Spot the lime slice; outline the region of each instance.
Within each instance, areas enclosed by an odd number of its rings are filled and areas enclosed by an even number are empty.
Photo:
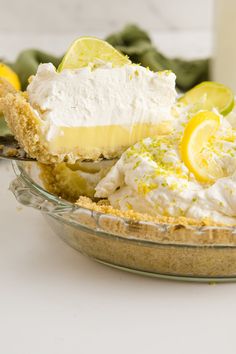
[[[102,40],[98,39],[94,37],[81,37],[75,40],[67,51],[63,59],[58,68],[59,72],[65,69],[74,69],[84,67],[88,65],[89,63],[93,63],[97,60],[101,60],[105,62],[111,62],[115,66],[121,66],[127,64],[131,64],[131,61],[125,56],[119,52],[112,46],[108,43]]]
[[[223,176],[221,168],[215,163],[213,159],[207,158],[204,154],[204,147],[208,142],[211,137],[214,136],[220,125],[220,119],[218,115],[213,112],[209,111],[204,111],[198,113],[190,119],[186,127],[185,128],[183,136],[180,147],[181,155],[183,161],[188,168],[190,172],[194,174],[197,180],[201,182],[211,182]]]
[[[234,105],[234,95],[231,89],[222,84],[215,82],[207,81],[197,85],[187,92],[181,97],[178,101],[191,106],[190,111],[192,112],[196,112],[200,110],[211,110],[215,107],[219,112],[219,113],[225,116],[233,109]]]

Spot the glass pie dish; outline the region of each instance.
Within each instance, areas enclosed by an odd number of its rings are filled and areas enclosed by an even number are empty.
[[[39,209],[57,235],[73,248],[99,262],[121,269],[147,275],[180,280],[203,281],[225,281],[236,280],[236,227],[196,226],[164,224],[160,224],[148,221],[138,221],[100,212],[79,206],[62,199],[46,191],[43,187],[39,175],[39,170],[36,163],[28,162],[14,162],[13,167],[17,177],[10,185],[10,189],[21,204]]]

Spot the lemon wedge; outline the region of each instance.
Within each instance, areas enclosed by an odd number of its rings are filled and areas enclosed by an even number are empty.
[[[186,127],[184,131],[183,137],[180,146],[180,150],[182,159],[189,171],[193,173],[198,181],[208,183],[212,182],[219,178],[223,176],[222,169],[216,163],[213,159],[207,157],[203,152],[204,148],[209,141],[212,136],[213,138],[220,125],[220,117],[216,114],[210,111],[202,111],[197,114],[191,118]]]
[[[224,85],[216,82],[207,81],[197,85],[190,90],[185,93],[182,97],[180,97],[179,101],[186,105],[191,105],[190,112],[196,112],[200,110],[211,110],[215,107],[219,112],[219,113],[225,116],[233,109],[234,105],[234,95],[231,89]]]
[[[65,69],[74,69],[84,67],[91,63],[95,63],[96,61],[101,60],[105,62],[111,62],[115,66],[121,66],[127,64],[132,64],[128,57],[123,55],[107,42],[94,37],[81,37],[75,40],[67,51],[60,64],[58,68],[59,72]]]
[[[0,77],[2,77],[8,81],[16,90],[20,90],[21,86],[20,81],[16,73],[8,66],[6,64],[0,63]]]

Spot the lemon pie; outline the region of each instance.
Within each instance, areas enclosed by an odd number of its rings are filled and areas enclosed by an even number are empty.
[[[224,86],[212,83],[207,88],[207,96],[203,89],[200,96],[195,94],[187,103],[178,99],[171,109],[172,134],[151,136],[141,140],[128,148],[114,164],[104,165],[86,162],[72,165],[63,163],[49,166],[42,166],[42,175],[45,186],[48,190],[72,201],[79,197],[77,204],[99,211],[127,217],[131,216],[138,220],[148,219],[171,222],[202,223],[206,225],[236,225],[236,117],[232,102],[232,95],[224,95]],[[213,105],[211,88],[216,93],[219,88],[219,101],[215,100]],[[221,108],[230,105],[231,109],[230,113],[223,113]],[[95,197],[100,203],[92,203]],[[206,105],[210,108],[205,110]]]

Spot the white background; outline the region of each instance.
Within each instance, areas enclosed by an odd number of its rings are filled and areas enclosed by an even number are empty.
[[[8,189],[9,183],[14,177],[10,164],[0,160],[0,342],[0,354],[68,354],[72,353],[87,354],[133,354],[167,353],[184,354],[235,354],[236,283],[216,285],[174,282],[142,277],[107,268],[88,259],[67,246],[49,229],[39,212],[19,206]],[[1,3],[0,20],[0,55],[13,60],[20,49],[35,46],[61,54],[75,36],[86,34],[103,35],[120,28],[127,21],[136,22],[151,31],[154,41],[162,50],[170,55],[180,55],[186,57],[207,57],[212,51],[211,33],[212,19],[212,1],[195,0],[97,1],[39,1],[35,2],[23,0],[17,2],[10,0]]]
[[[0,0],[0,56],[13,61],[20,50],[31,47],[39,48],[61,55],[75,38],[82,35],[95,35],[103,37],[115,31],[122,29],[126,23],[137,23],[152,34],[157,32],[156,45],[168,55],[189,57],[196,56],[201,57],[210,47],[209,37],[213,26],[214,0],[208,0],[50,0]]]
[[[27,32],[36,33],[62,33],[62,34],[79,31],[103,31],[108,32],[116,30],[128,22],[135,22],[148,29],[153,31],[162,30],[203,30],[208,29],[212,26],[213,12],[213,0],[114,0],[42,0],[38,1],[30,0],[1,0],[0,23],[0,31],[9,32],[17,31],[19,33]]]

